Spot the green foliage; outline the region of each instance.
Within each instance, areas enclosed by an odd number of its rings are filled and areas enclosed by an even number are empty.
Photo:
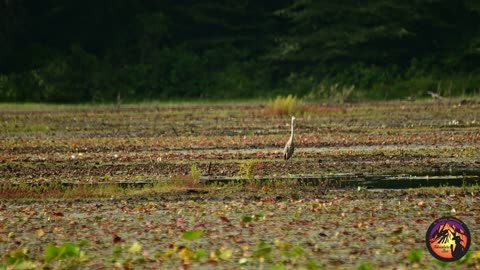
[[[245,223],[254,222],[252,221],[258,220],[266,217],[262,214],[254,214],[252,215],[248,215],[242,216],[241,221]]]
[[[410,262],[415,263],[420,263],[422,259],[424,253],[422,249],[412,249],[408,254],[408,256],[407,257]]]
[[[359,5],[352,1],[344,1],[336,3],[300,0],[278,11],[277,14],[291,23],[291,27],[278,42],[278,57],[292,62],[327,63],[337,68],[346,67],[343,63],[361,63],[387,65],[392,63],[407,64],[413,57],[421,55],[429,57],[440,52],[447,54],[451,53],[454,47],[465,41],[463,34],[451,30],[461,25],[473,33],[478,34],[476,30],[467,26],[478,18],[478,13],[472,12],[470,8],[461,1],[454,3],[446,0],[417,2],[373,1]],[[451,20],[459,14],[466,14],[461,19]],[[440,39],[430,39],[436,35]],[[455,35],[459,40],[451,40]],[[293,48],[288,50],[282,48]]]
[[[372,270],[374,269],[371,264],[367,262],[364,262],[360,264],[357,268],[357,270]]]
[[[218,71],[213,74],[211,85],[212,89],[211,91],[213,96],[220,98],[247,98],[261,95],[265,90],[269,88],[269,84],[267,72],[263,70],[259,64],[255,63],[242,62],[242,63],[233,62],[227,65],[225,69]],[[255,73],[251,72],[255,69]]]
[[[349,86],[345,86],[339,87],[341,86],[337,83],[330,85],[322,83],[315,87],[306,97],[307,99],[314,100],[331,100],[338,103],[342,103],[354,100],[354,94],[355,86],[353,85]]]
[[[25,248],[20,248],[3,255],[6,268],[4,269],[36,269],[40,266],[38,263],[32,261],[28,255],[28,250]],[[0,264],[0,268],[2,268],[2,264]]]
[[[194,258],[198,261],[202,260],[204,258],[208,257],[208,253],[204,250],[202,249],[200,249],[196,251],[194,255]]]
[[[457,261],[456,262],[457,265],[465,265],[470,266],[474,264],[475,263],[475,259],[473,255],[472,251],[467,251],[463,257],[462,257]],[[478,261],[478,258],[477,259]]]
[[[143,246],[137,241],[134,241],[131,245],[125,246],[122,245],[120,246],[117,245],[112,248],[112,255],[111,260],[114,264],[116,268],[131,269],[136,265],[140,264],[145,263],[145,259],[142,255]]]
[[[199,183],[201,174],[201,170],[198,167],[196,163],[193,163],[191,166],[191,175],[193,179],[193,184],[196,185]]]
[[[7,101],[14,101],[20,99],[18,95],[19,95],[19,93],[14,84],[9,76],[0,74],[0,100]]]
[[[222,248],[219,249],[215,251],[215,256],[222,260],[226,261],[231,258],[233,252],[232,249]]]
[[[47,246],[43,257],[46,263],[52,263],[56,262],[68,265],[75,265],[79,263],[85,262],[87,259],[85,252],[81,250],[81,246],[82,247],[88,243],[85,240],[77,244],[73,243],[64,243],[60,246],[50,245]]]
[[[249,216],[242,216],[241,221],[246,223],[248,222],[252,222],[254,220],[253,216],[247,215]]]
[[[253,257],[268,261],[270,261],[272,258],[272,247],[267,243],[263,241],[258,243],[256,248],[253,253]]]
[[[253,160],[244,160],[246,161],[242,161],[239,165],[239,175],[249,180],[253,180],[255,175],[254,175],[256,167],[257,167],[257,161]]]
[[[201,236],[203,235],[203,231],[187,231],[182,234],[182,238],[185,240],[189,241],[193,241],[197,239]]]
[[[142,246],[138,241],[136,241],[128,248],[128,252],[133,255],[138,254],[140,254],[142,250],[143,247]]]
[[[356,1],[348,0],[334,3],[308,0],[290,1],[285,0],[262,2],[215,1],[191,2],[179,1],[172,3],[148,1],[123,1],[107,7],[91,1],[85,3],[48,1],[40,8],[33,2],[11,1],[0,10],[1,36],[0,54],[0,102],[114,102],[118,96],[127,101],[139,101],[156,99],[201,98],[217,99],[265,97],[291,93],[299,97],[345,102],[361,99],[392,99],[423,96],[426,91],[442,92],[446,96],[479,94],[480,32],[476,26],[480,16],[479,5],[470,0],[402,1],[378,0],[360,4]],[[56,31],[50,31],[52,25],[56,25]]]
[[[95,56],[86,52],[84,49],[77,45],[73,45],[67,55],[57,55],[49,60],[46,64],[41,67],[31,71],[31,77],[40,99],[53,102],[67,102],[84,101],[88,100],[86,96],[92,89],[91,78],[92,74],[94,74],[97,61]]]
[[[291,116],[292,115],[298,115],[304,113],[304,105],[303,101],[295,96],[289,95],[285,97],[281,96],[277,96],[275,100],[271,101],[267,106],[267,112],[278,116],[287,115]]]

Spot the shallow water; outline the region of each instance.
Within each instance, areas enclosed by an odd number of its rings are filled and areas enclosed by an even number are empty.
[[[265,182],[270,180],[275,181],[296,180],[300,184],[313,186],[318,185],[327,186],[344,189],[362,187],[370,189],[401,189],[425,187],[456,186],[468,186],[480,184],[480,171],[461,171],[454,174],[418,175],[411,175],[407,174],[393,175],[363,174],[343,174],[321,175],[293,175],[281,177],[257,177],[256,180]],[[246,180],[235,178],[208,178],[202,180],[208,183],[242,182]]]
[[[376,189],[404,189],[426,187],[459,186],[465,186],[480,185],[480,171],[458,171],[453,173],[442,173],[426,175],[414,175],[406,174],[392,175],[370,174],[361,174],[347,173],[323,175],[317,175],[311,174],[307,175],[269,176],[255,177],[253,180],[276,185],[288,180],[290,185],[295,180],[299,185],[314,186],[320,186],[324,188],[345,189],[359,188]],[[252,181],[244,178],[234,177],[201,177],[200,181],[207,185],[215,184],[220,185],[234,183],[239,184]],[[168,183],[172,179],[154,180],[149,179],[139,180],[127,180],[115,182],[116,185],[126,188],[141,188],[145,186],[161,182]],[[74,182],[63,181],[61,185],[66,186],[85,185]],[[113,183],[92,183],[87,185],[110,185]]]

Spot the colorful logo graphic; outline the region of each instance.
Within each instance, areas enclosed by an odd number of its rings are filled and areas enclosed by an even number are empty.
[[[468,227],[459,219],[451,217],[444,217],[434,221],[427,230],[426,237],[426,244],[429,251],[432,255],[439,260],[447,262],[456,261],[465,255],[469,248],[471,243],[471,236]]]

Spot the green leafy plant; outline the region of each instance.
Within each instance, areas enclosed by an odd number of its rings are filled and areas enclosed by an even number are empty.
[[[295,258],[300,257],[303,253],[304,255],[304,249],[298,245],[293,246],[289,245],[284,245],[282,246],[281,247],[281,251],[282,255],[288,258]]]
[[[272,247],[267,243],[263,241],[262,240],[259,244],[258,242],[256,249],[253,253],[253,257],[261,260],[270,261],[272,258]]]
[[[196,185],[199,183],[201,174],[201,170],[198,168],[197,163],[193,163],[191,166],[191,176],[193,179],[193,184]]]
[[[143,247],[142,246],[138,241],[136,241],[128,248],[128,252],[133,255],[138,254],[141,252]]]
[[[474,257],[472,252],[471,251],[467,251],[464,256],[459,259],[456,263],[459,265],[470,265],[474,264]]]
[[[258,163],[254,160],[245,160],[247,161],[242,161],[239,165],[239,175],[249,180],[251,180],[254,178],[254,174],[257,164]]]
[[[312,270],[323,269],[325,268],[321,266],[316,260],[310,259],[305,263],[305,268],[309,270]]]
[[[87,261],[87,257],[85,252],[81,248],[87,244],[87,241],[82,241],[78,243],[72,243],[68,242],[63,244],[59,246],[52,245],[48,245],[44,253],[44,261],[47,263],[56,263],[68,265],[74,265],[85,262]]]
[[[253,160],[244,160],[246,161],[242,161],[239,165],[239,176],[245,180],[246,187],[256,189],[260,187],[260,180],[256,179],[255,178],[255,172],[257,165],[257,161]]]
[[[360,264],[357,268],[357,270],[372,270],[374,269],[371,264],[367,262],[364,262]]]
[[[215,256],[220,259],[226,261],[232,257],[233,251],[234,250],[222,247],[221,248],[215,251]]]
[[[190,264],[190,260],[195,260],[199,261],[207,256],[207,252],[206,251],[201,249],[196,251],[191,247],[192,242],[196,240],[202,236],[203,235],[203,231],[197,230],[193,231],[187,231],[182,234],[182,239],[186,240],[189,243],[185,246],[184,246],[177,250],[178,252],[178,256],[182,261],[183,264]]]
[[[5,265],[0,264],[0,269],[37,269],[39,266],[39,264],[31,260],[27,253],[29,253],[28,252],[27,248],[21,248],[11,251],[11,252],[4,255],[4,259]]]
[[[420,263],[423,256],[423,250],[419,249],[413,249],[409,252],[407,257],[410,262],[415,263]]]
[[[193,241],[197,239],[201,236],[203,235],[203,231],[187,231],[183,233],[182,236],[183,239],[189,241]]]
[[[135,240],[131,245],[127,246],[120,245],[118,246],[114,246],[112,250],[112,256],[111,258],[114,263],[115,267],[120,268],[127,269],[131,269],[140,264],[145,263],[145,259],[142,253],[143,247],[141,243]]]
[[[193,163],[190,168],[190,175],[177,175],[172,177],[172,183],[174,184],[169,187],[175,190],[175,189],[188,188],[188,189],[201,187],[202,186],[200,182],[200,177],[202,173],[200,169],[197,164],[198,163]]]
[[[241,221],[245,223],[252,222],[256,220],[258,220],[266,217],[262,214],[254,214],[252,215],[248,215],[242,216]]]

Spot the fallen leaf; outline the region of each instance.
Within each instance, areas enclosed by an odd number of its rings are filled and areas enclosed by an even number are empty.
[[[220,216],[220,219],[221,221],[230,223],[230,221],[227,217],[223,216]]]
[[[61,212],[53,212],[52,216],[53,214],[53,217],[64,217],[64,214]]]
[[[39,237],[41,237],[45,235],[45,231],[44,233],[43,229],[39,229],[36,231],[36,235]]]
[[[398,235],[402,233],[404,228],[405,227],[401,226],[392,231],[393,234]]]
[[[136,254],[140,253],[142,249],[142,245],[137,241],[136,241],[132,244],[133,245],[129,247],[128,252],[132,254]]]
[[[123,242],[122,238],[117,235],[113,235],[113,243],[115,244],[119,244],[117,243]]]

